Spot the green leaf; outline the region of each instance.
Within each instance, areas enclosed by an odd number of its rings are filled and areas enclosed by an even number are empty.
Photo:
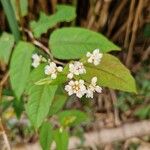
[[[53,102],[50,108],[49,113],[50,116],[55,114],[61,110],[65,103],[67,99],[67,96],[65,95],[55,95]]]
[[[43,150],[50,150],[50,148],[53,138],[52,140],[53,136],[52,125],[50,123],[46,122],[44,122],[41,127],[40,129],[40,133],[39,137],[40,143],[42,147]]]
[[[79,125],[84,122],[87,122],[89,119],[86,113],[82,112],[78,110],[67,110],[63,111],[59,113],[58,114],[58,118],[60,122],[63,127],[70,126],[74,126]]]
[[[13,10],[12,4],[11,4],[10,0],[1,0],[2,5],[4,9],[4,11],[6,15],[9,25],[10,28],[15,38],[15,40],[17,43],[20,39],[20,34],[18,24],[16,19],[15,14]]]
[[[57,78],[55,79],[51,79],[51,77],[49,77],[43,78],[36,82],[35,84],[38,85],[48,84],[55,85],[61,84],[66,82],[67,78],[65,74],[61,73],[58,73]]]
[[[35,85],[30,89],[28,102],[26,107],[26,111],[30,120],[34,126],[35,128],[39,128],[42,123],[46,117],[49,111],[49,109],[50,107],[55,94],[55,92],[57,88],[57,86],[44,85],[38,86],[39,85]]]
[[[42,33],[46,33],[46,31],[50,28],[54,27],[57,23],[62,22],[69,22],[71,21],[76,17],[75,8],[71,6],[63,5],[57,5],[57,10],[55,14],[48,16],[42,12],[40,13],[40,17],[38,21],[36,22],[37,21],[32,21],[30,24],[30,26],[33,32],[35,37],[39,38],[40,37]]]
[[[69,136],[67,131],[63,130],[61,132],[61,129],[59,130],[54,131],[54,139],[56,143],[56,149],[59,150],[67,150],[68,148]]]
[[[30,74],[31,64],[31,60],[32,54],[35,48],[32,44],[25,42],[19,42],[17,46],[16,46],[12,55],[12,57],[10,65],[10,80],[12,88],[13,89],[16,96],[19,99],[22,94],[24,90],[25,89],[29,74]]]
[[[22,99],[18,101],[17,99],[14,99],[13,102],[13,107],[17,117],[20,118],[21,115],[24,110],[24,104],[23,99]]]
[[[85,67],[87,72],[85,74],[80,77],[88,82],[90,82],[93,77],[96,76],[98,79],[97,84],[101,86],[108,87],[114,89],[116,89],[129,92],[135,92],[136,94],[136,87],[134,78],[131,75],[129,70],[115,57],[109,54],[104,54],[100,63],[98,66],[94,66],[94,65],[89,63],[85,63]]]
[[[141,119],[146,119],[150,117],[150,105],[146,105],[148,106],[145,106],[136,110],[134,114],[140,118]]]
[[[35,86],[36,82],[37,82],[41,79],[47,78],[46,77],[46,76],[44,72],[44,68],[46,64],[44,63],[45,64],[41,64],[36,68],[31,71],[29,76],[28,79],[28,80],[26,88],[26,93],[28,94],[33,86]]]
[[[20,0],[20,6],[21,12],[21,16],[26,16],[28,12],[28,0]]]
[[[11,52],[14,45],[14,37],[12,35],[5,32],[4,31],[0,38],[0,60],[6,63],[7,64],[8,64]]]
[[[106,38],[106,37],[99,33],[94,32],[87,29],[74,27],[69,27],[71,28],[64,28],[55,30],[55,31],[51,34],[49,42],[49,46],[54,56],[55,57],[59,59],[78,59],[84,56],[88,51],[92,51],[97,48],[98,48],[104,53],[114,50],[119,50],[121,49]]]
[[[23,17],[27,15],[28,13],[28,0],[18,0],[20,5],[20,10],[21,14],[19,14]],[[17,9],[18,11],[18,8],[17,3],[18,5],[17,0],[11,0],[11,3],[13,7],[13,9],[15,13],[17,19],[19,20],[19,15]]]

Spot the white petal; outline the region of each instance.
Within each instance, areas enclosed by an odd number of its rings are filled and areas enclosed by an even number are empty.
[[[70,86],[73,86],[75,83],[72,79],[69,83]]]
[[[36,68],[38,67],[40,63],[39,62],[35,62],[35,60],[32,64],[33,67]]]
[[[97,79],[97,77],[93,77],[91,81],[92,86],[93,85],[96,85]]]
[[[102,58],[103,56],[102,52],[101,54],[100,52],[99,57]]]
[[[100,86],[96,86],[96,89],[95,87],[96,92],[101,93],[102,92],[102,88]]]
[[[80,78],[79,82],[80,84],[84,84],[84,80],[81,80]]]
[[[58,68],[57,66],[57,71],[60,72],[62,72],[63,68],[64,67],[59,66]]]
[[[86,92],[86,97],[89,98],[93,98],[93,90],[92,92],[89,88]]]
[[[52,75],[51,73],[51,78],[54,79],[56,79],[57,75],[58,74],[54,73]]]
[[[89,52],[87,52],[86,56],[89,57],[91,56],[91,53]]]
[[[94,60],[90,57],[88,60],[89,63],[92,63],[93,61]]]
[[[54,68],[56,68],[57,67],[55,63],[54,62],[50,62],[50,66]]]
[[[93,52],[94,56],[96,53],[96,56],[99,52],[99,49],[95,49]]]
[[[96,60],[94,61],[94,65],[97,65],[95,66],[99,65],[100,61]]]
[[[67,76],[67,78],[72,79],[73,78],[73,74],[71,73],[70,72]]]
[[[79,99],[80,98],[84,95],[80,92],[77,92],[76,95]]]

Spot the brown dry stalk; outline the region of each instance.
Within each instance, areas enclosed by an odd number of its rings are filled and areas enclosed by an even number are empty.
[[[5,146],[6,150],[11,150],[11,148],[6,134],[1,121],[1,117],[0,120],[0,137],[1,135],[4,141],[4,145],[5,143],[4,147]],[[2,148],[1,146],[0,148]],[[1,142],[0,141],[0,143],[1,143]]]
[[[37,40],[35,39],[31,31],[27,29],[24,29],[24,30],[28,35],[32,41],[32,43],[40,48],[47,53],[52,61],[60,65],[64,65],[64,63],[57,60],[54,60],[53,55],[52,55],[47,47]]]
[[[132,32],[131,41],[129,45],[129,48],[126,61],[126,66],[128,66],[129,67],[131,63],[132,59],[133,50],[136,37],[137,29],[138,29],[139,19],[141,15],[143,9],[144,3],[144,1],[143,0],[139,0],[138,6],[137,6],[135,18],[133,23]]]
[[[112,38],[112,41],[117,41],[119,37],[125,30],[127,26],[127,21],[125,22],[124,23],[118,30],[114,35]]]
[[[6,134],[4,128],[2,124],[1,117],[0,115],[0,137],[2,135],[6,149],[7,150],[11,150],[9,142]],[[9,72],[7,72],[2,79],[0,83],[0,101],[2,97],[2,92],[3,86],[7,80],[9,75]]]
[[[98,30],[102,28],[102,26],[103,28],[105,24],[106,24],[108,16],[108,12],[110,4],[111,4],[112,0],[104,0],[104,3],[102,8],[100,14],[97,24],[97,28],[96,26],[97,30]]]
[[[92,28],[93,25],[96,19],[96,18],[95,14],[99,14],[98,13],[101,7],[102,3],[102,1],[97,1],[94,11],[94,15],[93,12],[93,6],[91,6],[88,16],[89,19],[90,17],[87,27],[88,29]],[[92,15],[91,16],[91,14],[92,14]]]
[[[114,90],[110,90],[110,95],[113,103],[114,109],[114,115],[115,125],[117,126],[121,124],[121,121],[119,117],[119,111],[115,106],[115,105],[117,101],[117,99],[116,94]]]
[[[131,30],[130,31],[132,22],[134,15],[134,10],[135,4],[135,0],[131,0],[130,8],[129,13],[127,26],[125,38],[124,44],[124,48],[128,48],[129,42],[129,37]]]
[[[115,13],[114,11],[114,16],[113,14],[111,21],[110,19],[110,24],[108,28],[107,36],[110,36],[113,29],[120,14],[122,10],[125,6],[127,2],[127,0],[123,0],[121,1],[120,2],[120,3],[118,7],[117,6]]]
[[[54,13],[56,8],[57,0],[50,0],[52,7],[52,12]]]

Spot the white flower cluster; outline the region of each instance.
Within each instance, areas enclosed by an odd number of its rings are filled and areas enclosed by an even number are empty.
[[[84,80],[81,80],[77,81],[79,80],[73,81],[74,80],[69,81],[68,85],[65,86],[65,90],[69,93],[67,94],[70,95],[76,94],[77,97],[80,98],[85,95],[86,95],[87,98],[93,98],[94,91],[95,92],[101,93],[102,89],[100,86],[96,85],[97,79],[97,77],[93,77],[89,86],[86,86]]]
[[[70,79],[72,79],[74,75],[78,75],[86,73],[86,71],[82,62],[76,61],[74,63],[70,63],[69,66],[69,74],[66,76]]]
[[[93,52],[93,53],[88,52],[86,56],[88,57],[88,61],[89,63],[93,63],[94,65],[98,65],[100,62],[103,55],[103,54],[99,52],[99,49],[95,49]]]
[[[32,65],[35,69],[36,68],[40,65],[40,63],[42,60],[42,56],[40,55],[39,57],[39,55],[35,53],[35,54],[32,55],[33,63],[32,61]]]
[[[78,97],[80,98],[85,95],[86,95],[87,98],[93,98],[93,96],[94,92],[101,93],[102,89],[101,87],[97,85],[97,77],[93,77],[91,80],[91,83],[87,86],[86,84],[85,86],[85,81],[83,80],[78,80],[80,81],[76,80],[75,81],[73,80],[69,81],[68,85],[65,86],[65,90],[69,93],[67,94],[70,95],[74,94]],[[85,67],[84,66],[82,62],[76,61],[73,63],[69,64],[69,74],[66,76],[70,79],[71,79],[75,76],[73,75],[78,75],[86,73]],[[95,49],[93,52],[93,53],[88,52],[86,56],[88,57],[88,61],[89,63],[93,63],[95,65],[99,65],[100,62],[103,55],[103,54],[99,52],[99,49]]]
[[[56,79],[57,75],[58,72],[62,72],[63,69],[60,65],[58,68],[54,62],[49,62],[49,65],[46,65],[45,68],[45,74],[47,75],[51,75],[52,80],[53,79]]]
[[[74,76],[78,76],[86,73],[86,70],[82,62],[78,61],[75,61],[69,64],[69,72],[67,76],[68,79],[71,79],[65,87],[66,92],[67,90],[68,95],[72,95],[74,94],[78,97],[80,98],[85,95],[86,95],[87,98],[93,98],[93,96],[94,92],[101,93],[102,89],[101,87],[97,85],[97,77],[93,77],[90,84],[81,79],[77,80],[75,80],[76,77]],[[49,61],[51,60],[46,61],[46,59],[40,55],[36,54],[33,54],[32,57],[33,60],[32,65],[35,68],[37,68],[42,61],[47,62],[48,62],[48,66],[47,64],[44,69],[44,73],[51,76],[51,79],[56,79],[58,74],[58,73],[63,71],[63,67],[59,66],[56,65],[56,63]],[[88,52],[87,55],[86,55],[88,59],[88,63],[92,63],[95,65],[99,65],[100,62],[103,55],[103,54],[99,52],[99,49],[95,49],[92,53]]]
[[[50,75],[51,77],[51,79],[56,79],[58,72],[62,72],[63,68],[60,66],[58,66],[57,68],[56,63],[52,62],[50,62],[50,60],[47,61],[45,58],[40,55],[39,55],[35,53],[35,54],[32,55],[33,63],[32,61],[32,65],[35,69],[36,68],[40,65],[41,62],[49,62],[47,63],[49,64],[45,66],[44,71],[44,72],[46,75]]]

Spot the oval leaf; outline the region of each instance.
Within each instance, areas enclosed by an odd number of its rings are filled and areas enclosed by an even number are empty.
[[[116,89],[129,92],[136,92],[135,80],[134,79],[131,75],[129,70],[115,57],[109,54],[104,54],[100,63],[98,66],[95,66],[91,64],[87,63],[85,63],[85,65],[87,73],[83,75],[82,74],[82,79],[86,80],[87,82],[91,81],[92,77],[96,76],[98,79],[97,84],[101,86],[108,87],[114,89]]]
[[[64,28],[55,30],[51,35],[49,42],[49,46],[54,56],[55,57],[59,59],[78,59],[82,57],[86,54],[87,51],[92,51],[97,48],[98,48],[104,53],[114,50],[119,50],[121,49],[106,38],[106,37],[99,33],[94,32],[87,29],[81,28],[72,27],[68,28]]]
[[[28,102],[26,107],[26,111],[30,120],[34,126],[35,128],[39,128],[42,123],[46,117],[49,111],[50,106],[54,97],[56,89],[57,89],[57,86],[44,85],[38,86],[39,85],[35,85],[30,89]]]
[[[26,42],[19,42],[17,46],[15,48],[12,57],[10,65],[10,81],[15,94],[18,99],[19,99],[25,88],[28,78],[30,72],[31,64],[31,60],[32,54],[35,48],[33,45]]]
[[[14,45],[14,37],[10,34],[4,32],[1,36],[0,39],[0,60],[6,63],[7,64],[8,64],[10,55],[13,47]]]

